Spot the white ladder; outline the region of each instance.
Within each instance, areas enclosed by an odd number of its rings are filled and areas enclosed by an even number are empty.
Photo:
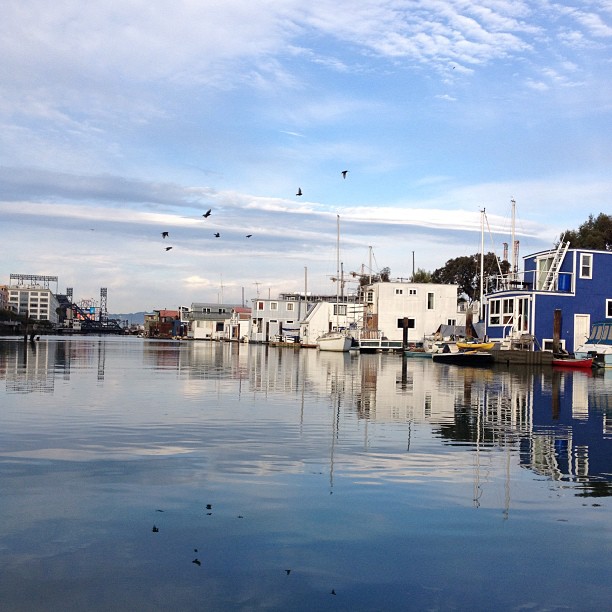
[[[542,287],[543,291],[552,291],[555,287],[561,265],[571,243],[564,241],[564,236],[562,236],[548,271]]]

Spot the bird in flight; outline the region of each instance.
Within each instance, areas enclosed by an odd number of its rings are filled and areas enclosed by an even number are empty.
[[[168,237],[169,236],[169,232],[165,231],[161,232],[161,234],[163,239],[164,239]]]
[[[216,232],[215,234],[214,232],[214,236],[217,238],[220,237],[220,233]]]
[[[247,236],[246,234],[246,238],[248,238],[252,237],[252,234],[248,234]]]
[[[298,188],[298,190],[296,194],[296,196],[302,196],[302,192],[301,188]]]
[[[170,246],[168,247],[166,247],[165,250],[168,251],[172,249],[174,247]]]
[[[205,218],[207,218],[211,215],[212,209],[208,209],[202,216]]]
[[[347,170],[343,170],[341,173],[343,178],[346,179],[346,176],[349,171]]]

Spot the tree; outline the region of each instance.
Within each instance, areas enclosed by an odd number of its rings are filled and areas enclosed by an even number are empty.
[[[418,268],[415,272],[410,278],[410,282],[415,283],[429,283],[433,282],[432,279],[432,273],[420,268]]]
[[[479,297],[480,283],[480,263],[481,257],[479,253],[471,256],[464,256],[448,260],[443,267],[435,270],[431,276],[433,283],[458,284],[458,295],[466,294],[471,302]],[[493,277],[499,275],[498,259],[492,251],[484,255],[484,268],[485,278],[484,287],[485,291],[493,287]],[[510,268],[510,263],[504,260],[499,262],[502,274],[507,274]]]
[[[572,248],[581,248],[610,251],[612,250],[612,216],[600,213],[596,218],[591,214],[586,222],[580,225],[578,230],[567,230],[561,235],[556,247],[562,239],[569,242]]]
[[[389,267],[385,267],[381,269],[379,273],[375,273],[370,275],[363,274],[359,275],[360,286],[365,286],[371,283],[384,282],[390,282],[390,277],[391,271]],[[354,272],[353,276],[357,275]]]

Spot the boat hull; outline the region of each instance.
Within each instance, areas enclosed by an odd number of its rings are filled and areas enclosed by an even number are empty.
[[[326,334],[317,338],[317,346],[319,350],[323,351],[344,352],[348,352],[352,343],[352,339],[348,336],[337,333],[329,333],[331,334]]]
[[[475,367],[488,367],[494,365],[495,359],[491,353],[478,351],[463,351],[465,352],[451,353],[439,353],[431,355],[434,362],[448,364]]]
[[[593,358],[553,358],[552,363],[553,366],[565,368],[590,369],[593,367]]]

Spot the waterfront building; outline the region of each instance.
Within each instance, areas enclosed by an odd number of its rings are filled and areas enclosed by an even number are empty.
[[[145,336],[152,338],[171,338],[183,335],[181,328],[181,323],[178,310],[160,309],[162,310],[155,310],[150,314],[145,314],[144,319],[144,329]]]
[[[415,283],[399,281],[373,283],[362,287],[363,305],[362,321],[360,325],[362,338],[371,338],[383,336],[390,341],[403,341],[404,319],[407,319],[408,335],[407,342],[414,343],[423,342],[424,337],[432,334],[442,325],[465,326],[468,305],[464,302],[457,302],[458,286],[453,284]]]
[[[299,294],[281,294],[278,298],[274,299],[257,298],[253,300],[253,306],[248,336],[250,342],[268,343],[272,341],[290,338],[297,341],[300,335],[300,322],[305,318],[314,304],[309,300],[300,299]]]
[[[31,319],[39,321],[47,321],[56,325],[59,321],[59,316],[58,312],[59,304],[58,300],[49,287],[37,282],[37,277],[31,277],[30,282],[26,284],[24,283],[13,284],[8,287],[8,308],[21,315],[28,315]]]
[[[238,307],[232,304],[204,303],[197,302],[191,304],[191,307],[186,316],[188,323],[187,337],[196,340],[217,340],[228,339],[231,337],[232,323],[232,318],[234,311]]]
[[[559,348],[571,353],[588,337],[592,323],[604,320],[612,320],[612,252],[575,248],[571,248],[568,242],[561,241],[557,248],[528,255],[523,258],[523,273],[501,277],[495,277],[492,290],[485,295],[485,310],[486,332],[489,339],[506,343],[513,342],[522,337],[528,338],[536,349],[553,350],[555,319],[559,335]]]

